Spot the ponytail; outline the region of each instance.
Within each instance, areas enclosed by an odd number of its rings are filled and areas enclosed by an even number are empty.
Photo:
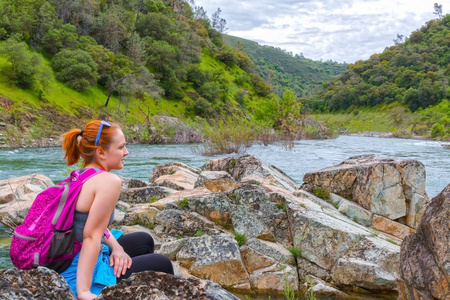
[[[64,157],[67,161],[67,165],[70,166],[77,163],[79,161],[81,152],[79,147],[78,136],[80,136],[83,132],[83,130],[77,129],[73,129],[68,132],[64,133],[63,136],[62,148],[65,152],[65,156]]]

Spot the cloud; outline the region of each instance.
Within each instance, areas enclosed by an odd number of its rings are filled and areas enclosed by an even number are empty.
[[[399,33],[407,37],[413,32],[435,17],[433,13],[435,0],[321,0],[263,0],[257,1],[239,0],[196,0],[196,5],[204,7],[209,17],[220,7],[222,13],[221,17],[227,21],[228,34],[252,40],[264,45],[269,45],[283,49],[296,54],[302,53],[305,57],[317,60],[331,60],[350,63],[362,59],[368,59],[372,54],[381,52],[387,47],[393,45],[393,41]]]

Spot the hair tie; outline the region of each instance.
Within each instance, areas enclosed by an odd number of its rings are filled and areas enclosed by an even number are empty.
[[[80,134],[78,135],[83,136],[84,130],[81,130]]]

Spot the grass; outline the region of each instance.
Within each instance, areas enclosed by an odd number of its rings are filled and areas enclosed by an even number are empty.
[[[178,207],[184,209],[182,208],[186,208],[190,205],[188,205],[189,199],[187,198],[183,198],[185,199],[179,200],[177,201],[177,205]]]
[[[331,197],[330,192],[327,188],[321,187],[314,187],[313,190],[313,194],[318,197],[325,200],[330,200]]]
[[[301,249],[300,249],[297,247],[293,246],[288,249],[294,257],[295,259],[302,256]]]
[[[235,238],[239,246],[241,246],[245,244],[247,240],[245,236],[245,235],[239,233],[235,233]]]
[[[376,230],[371,230],[371,235],[375,237],[379,236],[380,232]]]
[[[390,238],[388,238],[385,240],[395,245],[399,245],[397,242]]]
[[[199,237],[205,234],[205,233],[201,228],[199,231],[198,229],[195,235],[197,237]]]
[[[154,196],[153,197],[149,199],[148,203],[151,203],[149,204],[157,202],[159,199],[158,197]]]

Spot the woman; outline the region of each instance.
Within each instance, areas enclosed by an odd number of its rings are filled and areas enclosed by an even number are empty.
[[[87,124],[83,130],[73,129],[63,135],[63,148],[68,166],[78,163],[80,156],[83,160],[83,171],[88,168],[100,168],[106,171],[95,175],[84,183],[78,197],[74,219],[74,224],[76,239],[83,242],[80,253],[71,261],[50,266],[59,272],[68,282],[78,299],[93,299],[98,295],[103,287],[114,284],[118,281],[127,278],[133,273],[148,270],[158,271],[173,274],[173,268],[170,260],[162,255],[153,253],[154,243],[151,236],[142,232],[115,236],[107,228],[113,218],[113,214],[121,189],[121,181],[119,177],[109,171],[122,169],[125,158],[128,154],[125,137],[118,125],[104,121],[95,120]]]

